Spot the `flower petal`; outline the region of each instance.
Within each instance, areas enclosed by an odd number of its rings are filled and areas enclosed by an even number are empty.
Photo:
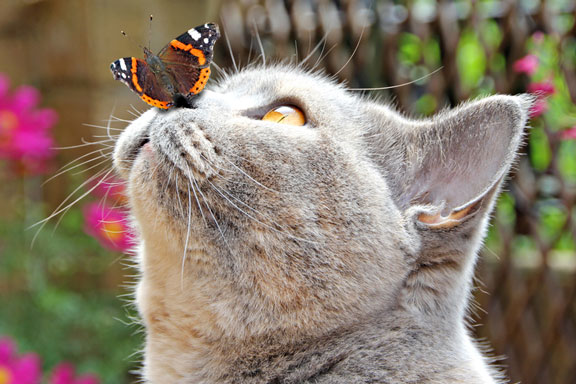
[[[16,353],[16,348],[15,343],[9,338],[5,337],[1,339],[0,340],[0,364],[8,364],[14,357]]]
[[[539,61],[537,55],[530,54],[516,61],[513,66],[514,71],[521,73],[525,73],[531,75],[535,73],[537,69]]]
[[[576,126],[573,127],[568,129],[561,132],[561,138],[565,140],[569,140],[571,139],[576,140]]]
[[[548,81],[543,81],[545,82],[540,82],[530,83],[527,88],[528,92],[544,96],[548,96],[553,94],[555,93],[555,89],[554,84]]]
[[[119,209],[111,208],[99,203],[91,203],[84,207],[85,224],[84,229],[86,233],[94,237],[105,247],[114,251],[127,252],[134,244],[133,235],[130,231],[127,220],[127,216],[125,212]]]
[[[539,116],[546,112],[548,108],[548,104],[545,98],[539,98],[532,106],[529,112],[529,116],[530,118],[534,118]]]
[[[40,358],[35,354],[31,353],[25,355],[16,363],[15,363],[13,367],[14,371],[14,382],[20,384],[38,384],[42,375],[41,368],[41,363]]]
[[[51,377],[49,383],[52,384],[74,384],[75,369],[73,365],[69,363],[64,362],[57,365],[54,369]]]
[[[20,112],[24,112],[29,110],[35,107],[39,103],[40,99],[40,94],[38,90],[31,86],[25,86],[21,86],[14,92],[12,100],[14,109]]]

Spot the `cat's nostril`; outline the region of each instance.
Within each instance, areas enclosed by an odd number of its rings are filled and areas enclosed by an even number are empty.
[[[148,137],[147,137],[143,139],[138,146],[140,148],[144,146],[145,145],[150,142],[150,138]]]

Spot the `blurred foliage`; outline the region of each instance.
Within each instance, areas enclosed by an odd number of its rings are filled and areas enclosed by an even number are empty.
[[[19,214],[10,221],[0,221],[0,254],[0,335],[8,335],[17,341],[21,351],[33,351],[41,356],[46,371],[51,369],[58,363],[64,361],[73,363],[79,372],[96,374],[102,379],[102,383],[116,383],[129,382],[130,370],[134,370],[140,357],[136,354],[141,344],[137,325],[131,324],[134,316],[131,309],[119,296],[126,293],[121,291],[117,281],[107,282],[106,278],[111,269],[120,269],[121,256],[103,249],[97,241],[82,232],[83,218],[81,210],[77,207],[71,209],[56,226],[56,221],[50,222],[39,233],[32,246],[33,238],[38,228],[24,230],[30,223],[24,221],[39,221],[43,216],[39,206],[31,206],[29,201],[18,208]],[[130,269],[122,268],[126,274],[130,275]],[[30,209],[37,214],[30,217]]]

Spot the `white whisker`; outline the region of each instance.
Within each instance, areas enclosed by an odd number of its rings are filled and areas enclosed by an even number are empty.
[[[181,290],[184,290],[184,275],[185,263],[188,249],[188,245],[190,237],[191,229],[192,204],[191,196],[190,191],[190,184],[187,184],[188,190],[188,214],[187,229],[186,236],[183,253],[181,267]]]
[[[68,168],[62,170],[57,172],[57,173],[46,180],[41,184],[44,185],[63,174],[64,174],[72,170],[100,159],[104,158],[105,160],[97,164],[100,164],[106,161],[108,161],[108,155],[110,155],[110,153],[106,154],[102,153],[102,154],[93,158],[80,163],[73,166],[69,167],[68,166],[76,161],[80,159],[81,158],[79,158],[64,166],[64,167],[68,167]],[[86,154],[89,155],[95,152],[97,151],[95,151],[88,154]],[[86,155],[83,156],[84,158]],[[90,169],[92,168],[87,168]]]
[[[337,72],[333,74],[333,76],[337,76],[350,62],[353,58],[359,47],[362,40],[363,35],[365,30],[365,27],[362,27],[362,29],[356,45],[352,53],[348,59],[342,67]]]
[[[31,248],[33,247],[38,236],[41,231],[44,227],[48,221],[55,217],[64,212],[64,213],[75,204],[86,196],[98,187],[102,182],[113,170],[111,168],[96,184],[78,198],[67,205],[66,207],[62,208],[72,197],[77,192],[87,184],[91,182],[95,179],[101,176],[104,170],[102,170],[86,180],[64,199],[59,205],[49,216],[42,220],[41,220],[30,226],[26,229],[30,229],[39,226],[31,242]]]
[[[187,176],[189,181],[188,190],[190,193],[190,187],[192,187],[192,190],[194,194],[196,202],[201,214],[203,221],[207,226],[207,222],[202,208],[197,195],[196,191],[194,187],[193,180],[190,169],[187,163],[185,163],[187,168]]]
[[[225,160],[247,177],[255,183],[265,189],[276,193],[281,193],[278,191],[273,189],[266,186],[262,184],[256,180],[246,172],[243,170],[238,166],[231,161],[227,159],[225,159]]]
[[[234,55],[232,49],[227,33],[225,23],[223,19],[221,19],[221,22],[223,26],[225,40],[229,51],[232,62],[234,68],[236,73],[238,73],[239,72]]]
[[[325,45],[328,35],[329,31],[327,31],[322,39],[320,39],[320,40],[312,50],[298,65],[300,67],[304,65],[316,52],[321,45]],[[311,41],[310,44],[311,46]]]
[[[105,145],[104,143],[110,142],[115,140],[110,139],[108,140],[103,140],[95,142],[85,142],[83,138],[82,137],[83,144],[73,145],[74,146],[56,147],[51,147],[51,149],[56,150],[60,150],[75,149],[84,147],[92,145]]]
[[[259,33],[258,28],[255,21],[253,23],[256,34],[257,41],[260,49],[262,59],[262,63],[265,67],[266,63],[266,57],[264,49],[261,38]]]
[[[310,243],[318,243],[307,239],[300,238],[291,234],[286,231],[282,231],[275,228],[274,227],[259,220],[242,209],[228,198],[224,193],[228,194],[227,192],[223,191],[216,187],[213,183],[208,180],[206,180],[217,193],[225,199],[229,203],[240,212],[242,213],[251,219],[265,227],[270,229],[275,232],[286,235],[293,239],[302,241]],[[276,225],[283,229],[280,225],[272,221]],[[244,206],[247,204],[242,202]],[[240,200],[235,197],[235,199]]]
[[[439,71],[443,69],[443,65],[432,72],[421,77],[417,79],[404,83],[392,86],[381,87],[373,88],[350,88],[347,90],[352,91],[370,91],[383,90],[396,88],[401,87],[415,83],[433,75]]]

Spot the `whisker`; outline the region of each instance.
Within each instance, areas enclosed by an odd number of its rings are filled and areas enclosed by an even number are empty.
[[[105,158],[106,160],[104,161],[97,164],[99,164],[103,163],[103,162],[108,161],[108,157],[110,153],[106,154],[102,153],[102,154],[93,158],[80,163],[70,167],[68,167],[69,165],[74,163],[75,162],[81,158],[79,158],[67,164],[62,168],[67,167],[69,168],[64,169],[60,168],[63,170],[57,172],[55,175],[53,175],[42,183],[42,187],[43,186],[52,180],[72,170],[100,159]],[[97,152],[98,151],[94,151],[81,157],[84,157],[93,153]],[[100,151],[102,150],[97,150]],[[87,168],[90,169],[92,168]]]
[[[250,43],[248,51],[248,56],[247,61],[249,65],[251,61],[251,57],[253,48],[253,36],[251,33],[250,38]]]
[[[348,59],[342,67],[337,72],[333,74],[333,76],[337,76],[350,62],[354,56],[358,49],[362,40],[363,35],[365,30],[365,27],[363,26],[357,43],[352,53]]]
[[[138,117],[142,115],[143,113],[143,111],[142,111],[137,108],[132,104],[130,104],[130,106],[135,113]]]
[[[110,121],[121,122],[127,123],[129,124],[133,122],[133,120],[128,120],[124,119],[111,115],[110,115],[109,119]]]
[[[206,180],[217,193],[219,194],[235,208],[240,212],[244,214],[251,219],[265,227],[270,229],[275,232],[286,235],[293,239],[302,241],[310,243],[318,243],[307,239],[300,238],[291,234],[286,231],[281,231],[259,220],[242,209],[228,198],[224,193],[228,194],[227,192],[223,192],[214,185],[210,180]],[[272,221],[276,225],[283,229],[280,225]],[[236,197],[233,198],[237,199]]]
[[[324,45],[328,36],[329,31],[327,31],[323,37],[316,45],[308,55],[300,62],[298,66],[301,67],[314,55],[321,45]]]
[[[225,159],[225,160],[247,177],[255,183],[265,189],[276,193],[282,193],[278,191],[268,187],[262,184],[256,180],[246,172],[243,170],[238,166],[231,161],[227,159]]]
[[[91,182],[96,178],[100,177],[100,174],[96,174],[91,177],[85,181],[79,186],[70,194],[68,196],[47,218],[43,219],[32,225],[28,227],[28,229],[33,228],[48,221],[62,212],[65,208],[60,209],[66,202],[70,200],[73,195],[87,184]],[[79,198],[75,200],[70,205],[74,204],[90,193],[100,185],[107,176],[114,170],[110,169],[98,183],[97,183]]]
[[[396,85],[383,87],[371,88],[348,88],[349,91],[370,91],[383,90],[396,88],[412,84],[420,81],[424,79],[433,75],[439,71],[443,69],[443,65],[432,72],[421,77],[417,79],[404,83]]]
[[[259,33],[258,28],[255,21],[253,21],[253,23],[256,34],[257,41],[261,52],[262,62],[262,63],[265,67],[266,63],[266,56],[264,50],[264,49],[261,38]]]
[[[188,249],[188,245],[190,237],[191,229],[192,204],[191,196],[190,191],[190,184],[187,184],[188,190],[188,217],[186,237],[184,247],[181,266],[181,290],[184,290],[184,271],[186,258]]]
[[[294,43],[295,53],[296,63],[298,63],[299,62],[299,58],[298,47],[297,41],[295,38]]]
[[[190,193],[190,187],[192,187],[192,190],[202,217],[205,224],[207,225],[207,222],[205,216],[194,187],[193,182],[193,178],[192,178],[190,169],[187,162],[186,164],[185,162],[187,169],[187,176],[189,180],[188,190]]]
[[[225,71],[214,61],[212,61],[212,64],[215,68],[220,74],[225,74]]]
[[[228,36],[226,29],[226,26],[224,21],[221,17],[221,22],[223,26],[224,31],[224,35],[226,42],[230,55],[234,69],[237,74],[239,72],[234,55],[232,49]]]
[[[80,171],[72,174],[75,175],[73,176],[81,174],[97,167],[105,163],[110,161],[109,158],[106,157],[106,158],[98,163]]]
[[[316,61],[312,67],[312,69],[316,69],[319,65],[338,45],[338,43],[334,43],[326,53],[323,53],[325,46],[323,45],[322,49],[319,56]]]
[[[51,149],[56,150],[60,150],[75,149],[84,147],[92,145],[102,145],[104,146],[106,142],[116,141],[112,139],[107,140],[103,140],[95,142],[86,142],[82,137],[83,144],[73,145],[74,146],[56,147],[51,147]]]
[[[64,212],[64,213],[75,204],[86,196],[99,186],[102,182],[114,169],[110,169],[100,180],[100,181],[87,191],[78,198],[67,205],[66,207],[62,208],[72,197],[77,192],[81,189],[87,184],[91,182],[95,179],[101,176],[104,170],[102,170],[86,180],[64,199],[59,205],[48,217],[37,222],[26,229],[30,229],[39,226],[31,242],[31,247],[32,249],[38,236],[41,231],[47,223],[47,222],[61,213]]]
[[[102,129],[119,131],[123,131],[125,129],[118,128],[114,128],[106,126],[96,125],[94,124],[82,123],[83,126],[87,126],[88,127]],[[107,119],[106,121],[108,121]]]
[[[57,171],[58,172],[73,164],[82,159],[86,157],[99,152],[100,152],[102,156],[104,154],[101,152],[107,148],[100,148],[80,156],[77,158],[69,162],[65,165],[59,168]],[[47,181],[50,180],[49,178]]]
[[[177,197],[181,213],[184,218],[184,210],[182,202],[180,196],[180,190],[178,184],[178,175],[179,174],[175,173],[175,185]]]
[[[110,138],[112,140],[117,140],[118,137],[120,137],[120,134],[117,134],[113,135],[94,135],[91,137],[96,138]]]
[[[193,180],[206,206],[223,240],[231,255],[233,252],[225,236],[223,231],[220,226],[213,212],[208,203],[208,201],[196,182]]]

